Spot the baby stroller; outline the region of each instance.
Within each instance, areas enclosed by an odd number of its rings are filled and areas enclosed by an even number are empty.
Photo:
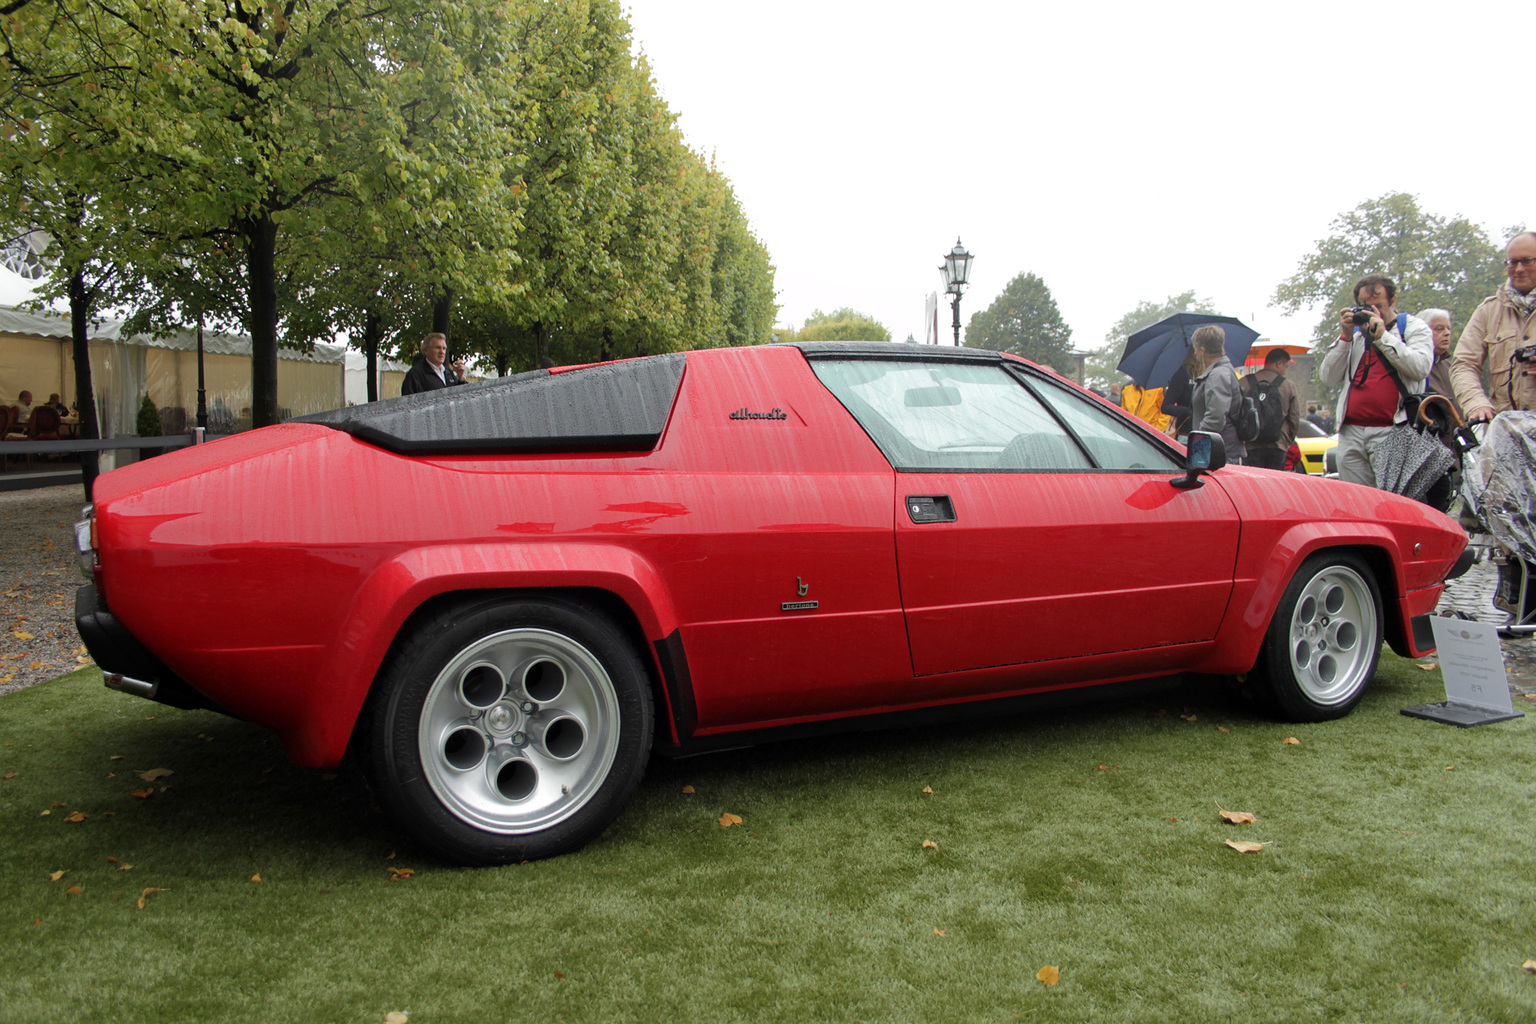
[[[1433,395],[1420,405],[1419,416],[1427,431],[1443,437],[1459,458],[1461,520],[1469,533],[1469,546],[1477,550],[1476,561],[1490,560],[1498,569],[1499,582],[1493,604],[1509,613],[1510,621],[1503,631],[1514,636],[1536,634],[1536,412],[1512,411],[1500,414],[1486,427],[1464,428],[1449,401]]]

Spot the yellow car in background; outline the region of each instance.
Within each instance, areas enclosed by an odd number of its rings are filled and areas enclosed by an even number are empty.
[[[1322,476],[1325,472],[1326,453],[1338,445],[1338,434],[1327,434],[1318,426],[1303,418],[1298,425],[1296,439],[1287,454],[1286,469]]]

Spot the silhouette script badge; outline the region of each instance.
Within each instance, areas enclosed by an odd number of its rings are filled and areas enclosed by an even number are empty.
[[[767,412],[752,412],[746,406],[730,413],[729,418],[733,420],[784,420],[788,417],[780,408],[776,407]]]

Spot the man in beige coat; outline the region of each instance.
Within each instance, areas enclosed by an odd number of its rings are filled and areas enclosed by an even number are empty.
[[[1500,412],[1516,409],[1536,412],[1536,231],[1518,234],[1508,243],[1506,264],[1508,283],[1475,310],[1458,342],[1451,364],[1451,379],[1458,402],[1468,422],[1487,421]],[[1483,391],[1482,376],[1485,363],[1490,383],[1490,392]]]

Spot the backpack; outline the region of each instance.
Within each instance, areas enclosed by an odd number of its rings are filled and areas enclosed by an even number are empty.
[[[1261,427],[1259,408],[1251,389],[1241,386],[1239,390],[1240,397],[1234,421],[1238,437],[1243,443],[1254,442],[1259,438]]]
[[[1254,374],[1245,379],[1257,410],[1257,421],[1254,438],[1243,438],[1263,444],[1272,444],[1280,440],[1285,420],[1284,404],[1280,392],[1281,378],[1261,382]]]

